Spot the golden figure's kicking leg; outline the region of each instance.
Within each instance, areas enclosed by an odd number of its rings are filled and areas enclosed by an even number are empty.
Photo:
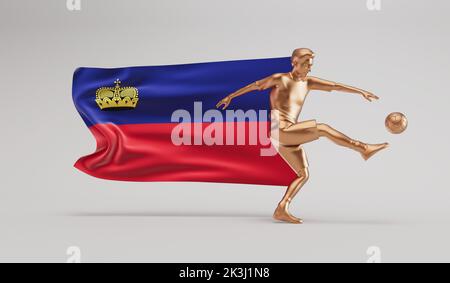
[[[388,143],[376,144],[368,144],[357,141],[352,139],[340,132],[336,130],[328,125],[324,124],[318,124],[317,126],[320,137],[325,137],[337,144],[354,150],[360,153],[365,160],[367,160],[380,151],[388,147],[389,145]]]

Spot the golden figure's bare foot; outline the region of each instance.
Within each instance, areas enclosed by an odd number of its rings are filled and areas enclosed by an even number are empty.
[[[274,219],[279,221],[291,223],[296,224],[302,224],[303,222],[303,220],[299,218],[295,217],[290,214],[288,209],[289,205],[289,203],[280,203],[274,213],[273,217]]]
[[[388,143],[385,143],[381,144],[367,144],[364,151],[361,154],[364,159],[367,160],[369,159],[377,153],[384,149],[385,149],[390,146],[389,145]]]

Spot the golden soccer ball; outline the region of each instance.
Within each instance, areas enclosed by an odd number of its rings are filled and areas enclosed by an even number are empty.
[[[388,131],[393,134],[400,134],[404,132],[407,129],[408,125],[408,121],[405,115],[399,112],[395,112],[390,114],[389,114],[386,119],[385,124]]]

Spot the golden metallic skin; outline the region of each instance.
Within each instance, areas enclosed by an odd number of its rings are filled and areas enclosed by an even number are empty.
[[[101,88],[96,91],[96,101],[101,110],[110,109],[132,109],[136,108],[139,99],[138,96],[138,89],[131,87],[120,87],[121,81],[116,79],[115,83],[115,87],[105,87]]]
[[[385,122],[386,127],[390,133],[395,134],[400,134],[404,132],[407,129],[408,125],[408,121],[405,115],[399,112],[395,112],[388,115]]]
[[[283,198],[274,213],[274,218],[280,221],[299,224],[303,222],[289,213],[289,205],[303,186],[308,180],[309,174],[307,157],[302,147],[303,144],[325,137],[337,144],[351,149],[360,153],[366,161],[378,152],[388,147],[388,143],[378,144],[367,144],[350,138],[328,125],[319,123],[314,120],[297,122],[306,98],[311,90],[330,91],[338,91],[358,94],[369,101],[380,99],[370,92],[343,84],[325,80],[315,77],[307,76],[312,68],[315,55],[310,49],[304,48],[294,50],[291,58],[292,72],[275,74],[251,84],[229,95],[217,104],[218,108],[223,106],[224,110],[229,106],[233,99],[252,91],[271,89],[270,96],[271,109],[278,113],[271,116],[272,123],[279,122],[280,127],[279,138],[279,153],[298,175],[288,188]]]

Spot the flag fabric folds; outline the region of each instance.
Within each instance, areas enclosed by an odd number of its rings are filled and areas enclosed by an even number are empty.
[[[290,71],[290,58],[265,59],[161,66],[120,68],[112,69],[90,68],[80,68],[75,71],[73,82],[73,99],[77,110],[95,138],[97,145],[95,152],[81,158],[76,162],[75,167],[94,177],[111,180],[146,182],[154,181],[159,182],[170,181],[232,183],[268,185],[287,185],[297,176],[280,155],[262,156],[261,149],[268,147],[259,140],[251,145],[250,128],[255,126],[259,129],[270,128],[270,120],[268,115],[249,116],[245,118],[228,117],[225,111],[217,110],[215,106],[222,98],[247,85],[275,73]],[[263,113],[270,113],[269,91],[249,93],[233,100],[228,110],[253,111],[258,114]],[[115,98],[122,99],[128,97],[124,104],[128,105],[134,101],[135,107],[102,109],[96,99],[109,96],[107,103],[115,104]],[[204,136],[212,133],[210,127],[214,124],[216,143],[210,144],[204,140]],[[237,130],[245,128],[245,144],[239,143]],[[120,95],[114,96],[114,85],[118,86],[130,89]],[[205,119],[209,112],[215,118]],[[224,129],[235,129],[232,135]],[[180,137],[181,141],[174,142],[174,137]],[[99,94],[98,89],[109,88]],[[133,100],[134,88],[137,95]],[[223,118],[216,116],[221,113]]]

